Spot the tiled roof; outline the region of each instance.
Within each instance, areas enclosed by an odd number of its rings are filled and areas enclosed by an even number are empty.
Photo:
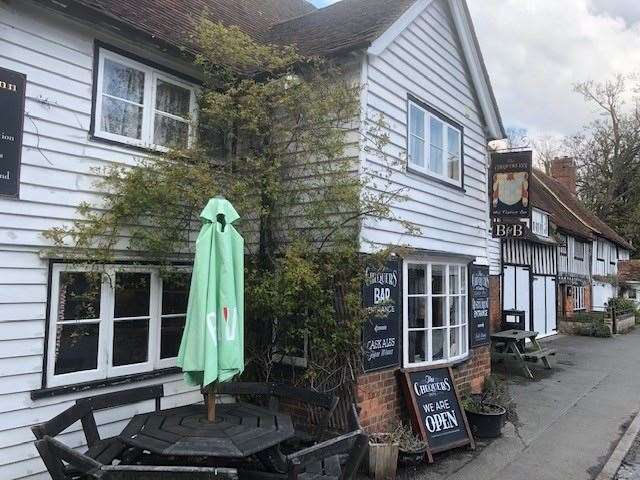
[[[332,5],[297,18],[291,19],[272,26],[265,38],[269,42],[296,45],[301,51],[308,55],[329,55],[368,46],[385,31],[410,7],[418,0],[342,0]]]
[[[547,204],[549,208],[538,206],[549,212],[556,223],[560,228],[587,238],[591,238],[595,235],[603,237],[618,245],[631,250],[632,246],[623,238],[603,221],[585,207],[569,190],[556,180],[540,171],[535,170],[533,176],[532,203],[535,207],[537,201],[533,199],[538,193],[540,204],[544,203],[542,198],[544,194],[554,201]],[[589,236],[581,235],[586,229],[590,232]],[[541,186],[547,193],[536,192]]]
[[[640,281],[640,260],[627,260],[623,261],[618,261],[618,277],[621,282],[634,282]]]
[[[174,46],[192,49],[193,45],[190,40],[195,32],[195,27],[203,17],[229,26],[234,25],[256,38],[261,38],[271,26],[289,19],[313,12],[316,8],[305,0],[67,0],[62,2],[80,5],[106,16],[116,22],[121,22],[152,37]]]

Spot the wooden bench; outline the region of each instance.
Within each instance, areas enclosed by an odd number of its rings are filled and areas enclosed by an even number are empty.
[[[118,459],[126,457],[131,461],[142,452],[127,447],[118,437],[101,438],[97,426],[94,415],[94,411],[122,406],[149,400],[155,400],[155,409],[160,410],[160,400],[164,393],[162,385],[132,389],[80,399],[72,406],[50,420],[32,427],[33,434],[39,440],[49,437],[53,440],[58,452],[62,451],[54,438],[80,420],[88,449],[84,452],[84,456],[102,465],[107,465]],[[42,457],[46,467],[54,480],[70,478],[76,473],[72,467],[64,467],[67,477],[60,477],[59,463],[53,464],[53,456]],[[58,472],[58,477],[54,477],[53,471]]]

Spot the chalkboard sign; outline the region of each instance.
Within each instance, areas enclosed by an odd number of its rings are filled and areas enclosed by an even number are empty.
[[[469,304],[470,332],[470,346],[473,347],[490,344],[489,296],[489,266],[469,265],[469,286],[470,300]]]
[[[364,308],[371,308],[371,314],[363,326],[363,367],[366,372],[399,366],[400,343],[401,291],[400,262],[396,260],[387,261],[384,265],[369,265],[366,269],[362,295]]]
[[[24,107],[26,83],[26,76],[13,71],[0,68],[0,191],[0,195],[17,197],[19,193],[19,182],[24,116]]]
[[[429,462],[433,462],[433,454],[450,449],[467,445],[474,449],[475,443],[464,411],[461,407],[459,395],[454,383],[452,371],[449,366],[439,366],[418,369],[402,370],[402,384],[406,401],[410,409],[414,427],[420,434],[421,439],[428,443],[427,455]]]

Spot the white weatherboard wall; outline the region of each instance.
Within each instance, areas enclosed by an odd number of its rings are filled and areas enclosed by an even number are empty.
[[[366,83],[364,104],[368,118],[376,119],[381,113],[387,123],[390,142],[386,147],[387,155],[406,166],[407,160],[407,93],[412,94],[464,126],[464,192],[396,167],[391,176],[391,190],[405,189],[406,201],[393,205],[393,215],[410,221],[421,229],[419,234],[409,235],[397,221],[386,219],[368,219],[364,222],[361,237],[363,251],[374,251],[385,245],[401,245],[424,250],[444,252],[475,257],[479,263],[489,264],[489,252],[493,252],[492,274],[499,274],[499,243],[488,239],[487,147],[482,117],[476,101],[476,95],[467,74],[464,58],[458,44],[448,8],[441,0],[435,0],[379,55],[369,55],[363,73]],[[388,167],[377,155],[367,154],[363,162],[364,170],[381,172]]]
[[[96,178],[90,168],[118,164],[134,165],[140,155],[134,151],[91,141],[88,137],[91,107],[94,31],[46,12],[30,9],[25,2],[0,3],[0,66],[27,74],[26,109],[20,200],[0,199],[0,479],[49,478],[34,446],[30,426],[48,419],[70,406],[81,395],[67,395],[32,401],[29,392],[41,386],[47,291],[48,262],[37,254],[46,244],[40,233],[53,226],[58,226],[75,218],[75,207],[83,200],[94,202],[100,199],[93,186]],[[96,417],[102,435],[112,435],[121,430],[132,415],[153,408],[153,401],[98,413]],[[163,408],[202,400],[199,393],[185,386],[180,375],[163,378],[165,389]],[[84,444],[79,423],[61,438],[75,448]],[[88,392],[83,395],[110,392],[123,387]],[[159,382],[155,380],[131,385],[138,386]],[[102,37],[111,44],[118,40]]]

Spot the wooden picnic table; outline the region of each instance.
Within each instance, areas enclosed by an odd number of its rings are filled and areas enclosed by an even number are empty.
[[[542,348],[537,339],[538,332],[513,329],[491,334],[491,355],[493,360],[515,360],[530,379],[535,378],[527,365],[527,361],[542,361],[546,369],[551,369],[548,357],[555,354],[555,350]],[[530,350],[525,350],[524,346],[526,339],[530,340],[532,347]]]
[[[126,444],[165,456],[195,457],[199,456],[236,459],[248,457],[255,454],[262,460],[276,469],[282,468],[284,459],[277,448],[280,443],[294,436],[294,428],[289,415],[246,403],[217,404],[215,422],[209,422],[205,405],[193,405],[135,415],[118,437]]]

